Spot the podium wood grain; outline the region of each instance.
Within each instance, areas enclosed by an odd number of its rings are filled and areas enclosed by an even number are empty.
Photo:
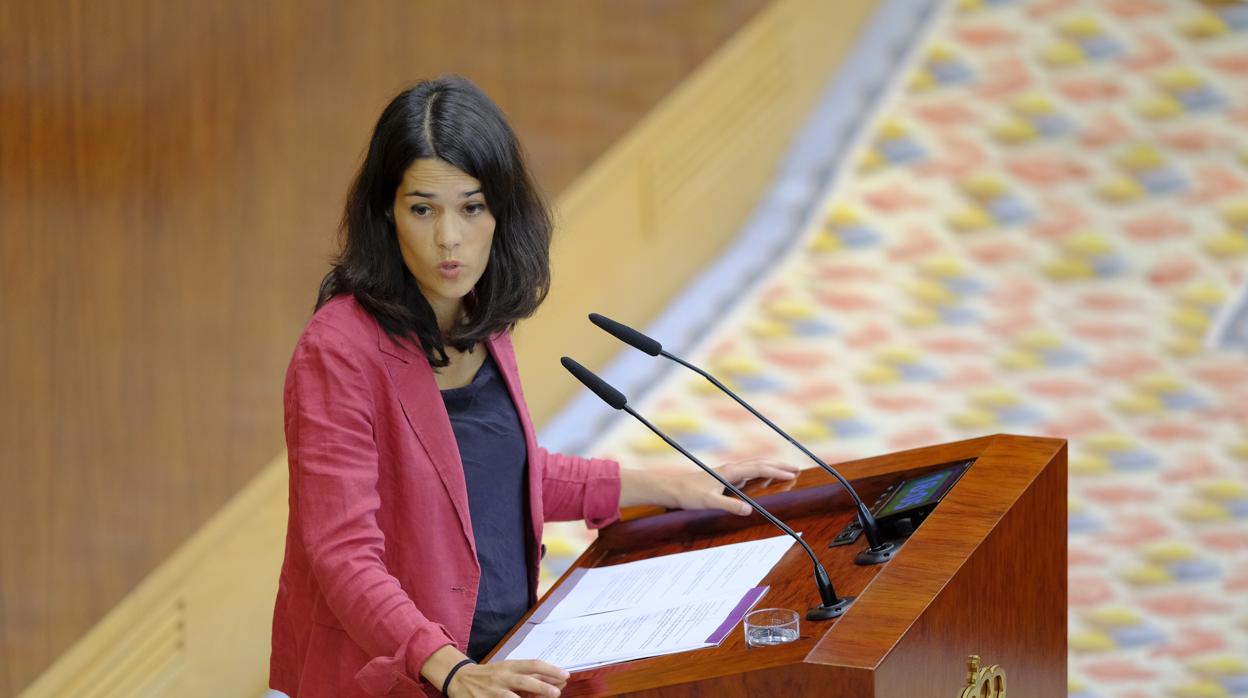
[[[982,655],[985,665],[1000,664],[1006,672],[1011,697],[1050,698],[1066,691],[1066,443],[1058,439],[997,435],[838,464],[869,504],[890,484],[947,463],[976,457],[975,463],[889,563],[862,568],[851,561],[866,541],[831,549],[826,545],[852,517],[851,501],[831,476],[819,469],[805,470],[797,480],[750,493],[807,539],[830,574],[838,594],[858,597],[844,617],[819,623],[802,619],[800,639],[790,644],[764,648],[747,648],[739,625],[719,647],[623,663],[573,674],[563,696],[797,696],[894,697],[959,696],[965,683],[967,655]],[[571,568],[594,567],[773,536],[778,532],[759,516],[737,517],[716,512],[639,511],[605,530]],[[809,558],[795,545],[762,581],[771,587],[758,607],[787,607],[803,612],[819,600]]]

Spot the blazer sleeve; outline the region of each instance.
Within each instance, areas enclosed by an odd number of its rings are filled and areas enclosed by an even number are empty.
[[[615,461],[603,459],[590,459],[549,452],[545,448],[538,447],[538,456],[543,462],[543,476],[542,485],[544,521],[561,521],[584,520],[590,528],[599,528],[608,525],[619,518],[620,483],[619,464]]]
[[[289,456],[292,462],[292,490],[301,538],[317,583],[327,605],[349,636],[372,658],[356,675],[357,682],[370,695],[384,695],[405,676],[419,682],[419,670],[434,651],[455,641],[445,627],[425,617],[384,565],[385,540],[375,518],[381,502],[378,492],[378,453],[373,435],[374,403],[368,380],[343,337],[326,332],[305,334],[293,356],[288,381]]]

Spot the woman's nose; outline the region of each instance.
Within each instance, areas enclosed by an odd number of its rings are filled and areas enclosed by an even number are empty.
[[[459,222],[452,216],[440,216],[435,225],[435,242],[440,248],[449,249],[454,249],[460,242],[462,238],[462,233]]]

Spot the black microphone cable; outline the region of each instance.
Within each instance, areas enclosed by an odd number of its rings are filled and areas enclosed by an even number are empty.
[[[868,546],[855,557],[855,563],[861,565],[879,564],[892,558],[896,550],[893,543],[885,540],[873,515],[852,486],[843,476],[752,406],[708,372],[693,364],[664,350],[658,341],[628,326],[596,313],[590,313],[589,318],[592,323],[623,342],[651,356],[662,356],[699,374],[756,417],[826,471],[835,477],[850,495],[854,503],[859,521],[867,538]]]
[[[806,616],[808,620],[824,620],[842,616],[856,597],[838,597],[826,571],[808,544],[790,527],[680,445],[630,407],[624,394],[572,359],[566,356],[561,358],[561,364],[588,389],[614,409],[625,411],[639,421],[668,444],[722,484],[726,488],[774,525],[795,539],[810,557],[814,567],[814,575],[821,599],[821,604],[809,609]]]

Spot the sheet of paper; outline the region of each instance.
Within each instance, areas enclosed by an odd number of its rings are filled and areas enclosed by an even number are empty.
[[[569,670],[580,670],[635,659],[717,646],[766,592],[766,587],[756,587],[739,596],[730,596],[645,609],[617,611],[528,625],[520,631],[524,635],[513,639],[495,659],[540,659]]]
[[[740,598],[745,591],[756,586],[795,543],[791,537],[783,535],[771,538],[646,559],[634,562],[575,571],[529,620],[532,624],[621,610],[670,606],[692,600],[725,597]]]

